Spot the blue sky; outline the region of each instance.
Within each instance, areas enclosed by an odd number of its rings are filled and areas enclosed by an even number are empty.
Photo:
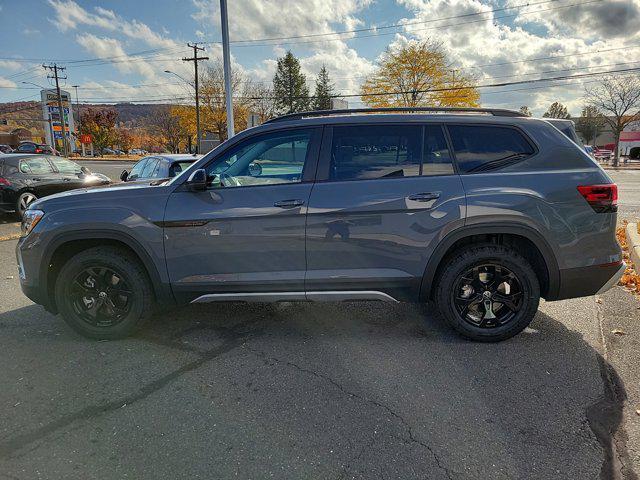
[[[639,66],[637,28],[640,0],[533,0],[529,2],[514,0],[234,0],[229,3],[233,62],[247,79],[269,84],[278,58],[289,48],[299,57],[310,84],[321,65],[326,65],[341,94],[357,93],[363,77],[372,72],[377,58],[387,46],[428,39],[441,42],[455,68],[476,78],[478,84],[515,81],[569,74],[591,73]],[[39,65],[44,61],[57,61],[67,67],[67,85],[79,84],[81,101],[99,102],[133,100],[169,101],[185,94],[185,86],[180,79],[163,72],[169,69],[189,79],[193,66],[179,60],[190,53],[185,42],[203,41],[212,60],[220,58],[219,0],[138,0],[134,1],[60,0],[0,0],[0,17],[4,19],[0,35],[0,101],[37,99],[38,89],[23,82],[47,85],[46,73]],[[483,106],[517,107],[528,104],[539,115],[554,99],[566,103],[574,114],[579,114],[585,86],[596,79],[481,89]],[[359,33],[242,43],[247,40],[311,35],[377,28]],[[383,28],[400,23],[401,27]],[[354,106],[358,99],[348,99]]]

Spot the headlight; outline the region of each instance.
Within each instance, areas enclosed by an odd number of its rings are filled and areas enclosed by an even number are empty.
[[[31,210],[29,209],[24,212],[22,219],[21,227],[22,237],[27,236],[39,222],[44,215],[44,212],[40,210]]]

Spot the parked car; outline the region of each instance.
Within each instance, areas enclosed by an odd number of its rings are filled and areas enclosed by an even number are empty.
[[[13,151],[13,149],[8,145],[4,144],[0,144],[0,153],[5,154],[12,153]]]
[[[34,155],[13,153],[4,155],[0,159],[0,212],[9,213],[14,212],[21,216],[31,203],[39,198],[77,188],[100,185],[105,185],[111,183],[110,179],[104,175],[90,172],[87,168],[65,158],[47,155]]]
[[[114,149],[108,148],[103,148],[102,150],[102,154],[105,155],[116,155],[116,151]]]
[[[142,149],[133,149],[128,152],[132,155],[147,155],[145,154],[149,153]]]
[[[55,155],[59,156],[60,154],[57,150],[46,144],[40,144],[33,142],[29,141],[25,141],[20,143],[17,149],[15,149],[15,153],[30,154],[40,154]]]
[[[610,161],[613,157],[613,151],[607,149],[595,147],[594,150],[594,155],[595,159],[601,162],[606,162]]]
[[[123,170],[120,177],[121,181],[138,181],[142,180],[171,178],[185,170],[201,156],[194,155],[169,154],[163,155],[156,155],[143,158],[135,164],[131,171]]]
[[[575,124],[572,120],[566,119],[544,118],[550,123],[564,134],[571,140],[578,145],[582,145],[575,129]]]
[[[444,319],[463,336],[480,341],[500,341],[518,334],[533,320],[541,297],[549,301],[595,294],[614,286],[625,268],[616,236],[617,187],[608,175],[578,146],[546,121],[522,116],[519,112],[481,109],[436,109],[440,114],[410,113],[374,115],[375,109],[290,114],[237,134],[191,165],[184,173],[167,182],[128,183],[97,189],[85,189],[38,200],[25,212],[17,254],[21,287],[27,296],[50,311],[59,313],[72,328],[89,338],[118,339],[136,331],[157,309],[176,304],[230,301],[324,301],[367,300],[427,302],[432,300]]]

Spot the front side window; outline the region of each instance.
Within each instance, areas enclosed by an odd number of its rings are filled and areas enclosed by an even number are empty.
[[[160,160],[156,158],[150,158],[142,170],[139,176],[139,178],[152,178],[154,173],[157,169]]]
[[[76,175],[82,173],[81,166],[74,162],[62,158],[56,157],[50,157],[49,159],[60,174],[74,174]]]
[[[301,182],[306,158],[313,133],[310,129],[269,133],[252,138],[220,156],[206,167],[208,177],[213,187],[232,187],[256,185],[281,184]]]
[[[535,150],[520,132],[514,128],[496,126],[474,125],[451,125],[448,126],[458,166],[461,172],[469,173],[490,170],[503,167],[519,161],[533,154]]]
[[[134,180],[138,178],[147,163],[152,158],[145,158],[136,163],[130,172],[127,178],[129,180]]]
[[[23,173],[37,174],[48,174],[53,172],[53,168],[49,162],[45,157],[36,157],[26,160],[22,160],[20,164],[20,168]]]
[[[420,172],[422,127],[418,126],[360,125],[354,126],[334,127],[331,153],[330,180],[358,180],[418,176]]]

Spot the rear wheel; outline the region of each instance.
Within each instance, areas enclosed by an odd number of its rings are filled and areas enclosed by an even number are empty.
[[[501,341],[511,337],[522,331],[533,320],[539,304],[540,290],[538,279],[532,267],[524,257],[510,247],[498,245],[489,245],[477,247],[471,246],[456,252],[447,264],[438,281],[435,298],[437,307],[447,322],[462,335],[473,340],[489,342]]]
[[[55,286],[56,303],[61,314],[66,323],[83,336],[96,339],[119,339],[130,335],[137,331],[151,314],[153,309],[153,295],[151,285],[141,263],[126,251],[110,247],[96,247],[84,251],[74,256],[62,267]]]

